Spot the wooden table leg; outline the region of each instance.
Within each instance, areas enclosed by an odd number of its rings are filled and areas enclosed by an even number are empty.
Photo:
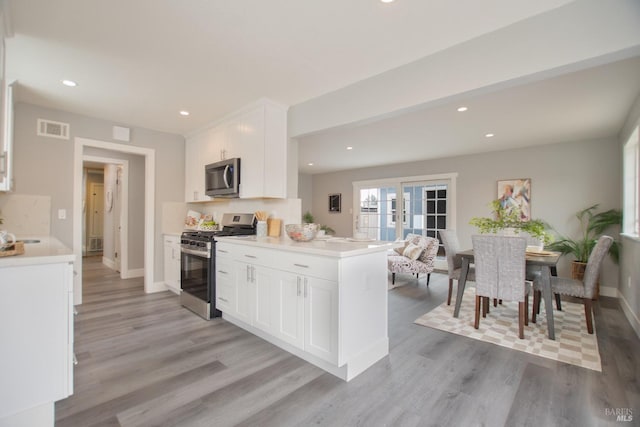
[[[463,257],[462,262],[460,278],[458,281],[457,295],[456,299],[454,312],[453,317],[458,318],[467,278],[469,267],[470,262],[468,258]]]
[[[555,340],[555,333],[553,311],[553,305],[552,301],[553,299],[550,281],[550,271],[549,267],[543,267],[541,272],[542,284],[542,292],[545,303],[546,316],[548,328],[548,335],[550,340]]]

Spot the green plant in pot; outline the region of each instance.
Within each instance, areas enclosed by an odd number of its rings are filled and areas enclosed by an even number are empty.
[[[590,255],[599,237],[607,230],[611,227],[620,226],[622,222],[622,211],[615,209],[611,209],[604,211],[595,213],[599,205],[597,204],[580,211],[575,215],[580,223],[580,234],[577,238],[572,238],[561,236],[554,242],[549,245],[548,249],[560,252],[564,255],[573,255],[574,259],[572,266],[572,277],[581,280]],[[615,263],[618,263],[619,257],[619,244],[615,239],[609,251],[611,257]],[[598,294],[598,286],[596,289],[596,297]]]
[[[493,213],[493,217],[475,217],[470,220],[469,224],[475,226],[481,234],[491,233],[508,232],[515,234],[521,232],[525,232],[545,245],[552,241],[551,236],[548,232],[548,226],[544,221],[531,219],[527,221],[521,220],[521,211],[516,207],[512,207],[507,209],[502,206],[500,199],[495,199],[490,204]]]
[[[308,211],[303,214],[302,218],[302,222],[312,224],[310,223],[315,223],[315,219],[313,215]],[[327,235],[331,235],[335,233],[335,230],[334,230],[330,227],[326,225],[319,225],[319,230],[324,230]]]

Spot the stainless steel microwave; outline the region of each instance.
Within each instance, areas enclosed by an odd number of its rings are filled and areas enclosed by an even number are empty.
[[[239,197],[240,173],[240,158],[233,158],[206,165],[205,168],[205,195],[212,197],[220,197],[235,198]]]

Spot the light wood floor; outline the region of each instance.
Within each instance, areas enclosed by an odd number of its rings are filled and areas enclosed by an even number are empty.
[[[631,410],[635,426],[640,418],[640,343],[614,298],[601,298],[594,308],[603,372],[599,373],[413,324],[413,320],[445,301],[447,284],[446,276],[432,273],[430,287],[406,276],[407,285],[389,291],[390,355],[347,384],[341,380],[220,319],[205,321],[180,306],[176,295],[169,292],[144,295],[142,279],[119,280],[118,275],[91,258],[84,261],[84,303],[77,309],[75,343],[77,358],[74,395],[56,404],[56,426],[313,426],[586,426],[621,425],[610,412]]]

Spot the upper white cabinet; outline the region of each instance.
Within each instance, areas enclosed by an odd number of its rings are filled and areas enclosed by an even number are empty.
[[[212,126],[188,137],[186,141],[186,177],[185,200],[189,202],[213,200],[204,194],[204,166],[210,163],[236,157],[241,159],[240,176],[240,198],[286,198],[287,148],[287,107],[264,99],[226,117]]]
[[[0,141],[0,191],[6,192],[13,190],[13,174],[12,170],[13,164],[13,103],[13,89],[15,82],[6,86],[6,92],[4,98],[2,129],[2,138]]]

